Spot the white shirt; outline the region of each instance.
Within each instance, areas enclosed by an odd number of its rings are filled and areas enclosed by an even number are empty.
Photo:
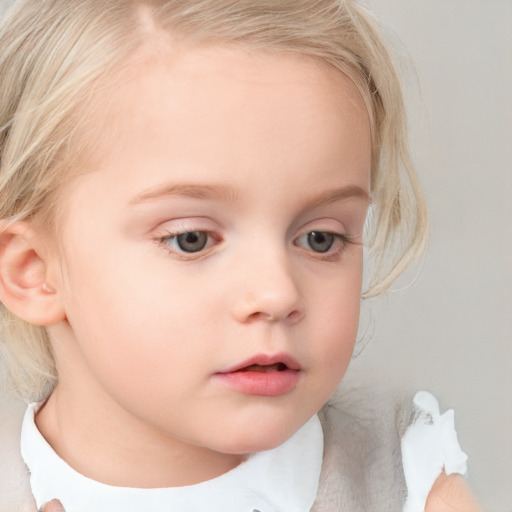
[[[462,451],[458,441],[454,423],[454,410],[449,410],[440,415],[438,402],[432,394],[420,390],[413,399],[415,417],[405,433],[401,442],[402,457],[404,472],[408,493],[403,512],[423,512],[428,496],[433,485],[443,470],[448,475],[455,473],[465,474],[467,470],[467,455]]]
[[[38,508],[57,497],[68,512],[219,512],[309,512],[317,495],[323,452],[323,436],[321,424],[317,416],[313,417],[286,442],[275,449],[250,455],[247,460],[232,470],[216,478],[190,486],[168,488],[144,489],[109,486],[90,479],[78,473],[59,457],[43,437],[35,425],[34,417],[39,404],[30,404],[24,418],[21,436],[21,454],[31,473],[30,483]]]
[[[275,449],[251,455],[243,464],[218,477],[198,484],[182,487],[151,489],[140,489],[109,486],[92,480],[78,473],[59,457],[43,437],[35,425],[34,418],[39,404],[30,404],[24,418],[21,437],[21,450],[22,456],[31,473],[30,483],[38,508],[57,497],[68,512],[219,512],[309,512],[317,496],[323,456],[323,432],[318,416],[314,416],[285,443]],[[456,473],[465,474],[467,457],[460,447],[454,425],[454,415],[452,409],[440,415],[438,401],[428,392],[418,392],[414,398],[414,418],[404,435],[401,442],[403,466],[408,495],[402,512],[423,512],[428,495],[435,481],[443,470],[448,474]]]

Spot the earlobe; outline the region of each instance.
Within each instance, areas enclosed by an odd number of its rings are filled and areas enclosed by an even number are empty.
[[[8,309],[23,320],[36,325],[51,325],[61,321],[66,317],[55,286],[47,281],[48,275],[48,265],[47,256],[37,242],[37,235],[28,222],[10,222],[2,220],[0,224],[0,299]]]

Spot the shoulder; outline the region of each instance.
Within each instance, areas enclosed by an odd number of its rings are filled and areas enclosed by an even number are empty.
[[[475,498],[462,476],[456,474],[448,475],[442,473],[435,482],[428,497],[425,508],[425,512],[482,512]]]
[[[406,495],[406,490],[400,454],[400,434],[411,418],[411,400],[403,402],[395,394],[370,389],[358,389],[342,387],[319,414],[324,432],[324,456],[318,497],[314,511],[340,510],[342,506],[351,512],[362,511],[394,512],[401,509]]]
[[[466,474],[466,466],[467,456],[462,450],[459,444],[454,423],[454,413],[452,409],[441,414],[438,403],[434,396],[427,392],[417,392],[413,400],[413,419],[401,439],[401,447],[403,467],[407,486],[407,499],[404,508],[404,512],[412,512],[426,508],[429,497],[439,505],[443,500],[448,503],[449,493],[459,493],[463,487],[463,480],[458,476]],[[445,510],[458,510],[449,508]]]
[[[318,502],[323,504],[322,496],[337,496],[340,503],[346,503],[346,496],[354,496],[354,510],[392,510],[438,512],[475,511],[479,510],[461,475],[466,471],[466,455],[459,446],[454,425],[454,414],[452,410],[441,414],[436,400],[430,393],[420,392],[415,397],[389,392],[350,389],[336,395],[335,400],[321,411],[325,442],[324,459]],[[331,510],[326,506],[317,510]]]

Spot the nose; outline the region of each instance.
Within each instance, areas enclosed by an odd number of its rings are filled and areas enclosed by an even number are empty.
[[[290,263],[283,257],[279,258],[270,256],[265,258],[261,257],[255,263],[255,258],[251,258],[254,264],[245,266],[241,269],[237,283],[236,299],[233,308],[233,315],[238,322],[245,323],[250,323],[255,321],[296,323],[302,319],[306,313],[305,303],[298,287],[297,278],[293,273]]]

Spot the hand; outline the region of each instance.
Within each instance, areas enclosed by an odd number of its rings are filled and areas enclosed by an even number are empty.
[[[65,512],[65,510],[59,500],[54,499],[44,505],[39,511],[40,512]]]

